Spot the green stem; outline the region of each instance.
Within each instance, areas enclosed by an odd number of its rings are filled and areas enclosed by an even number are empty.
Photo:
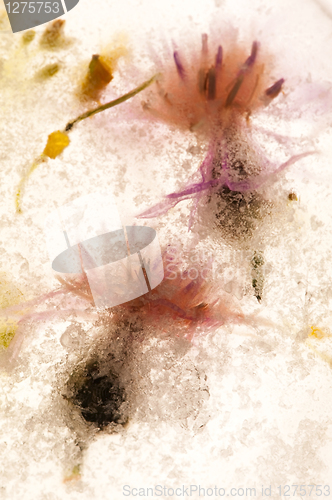
[[[81,115],[71,122],[67,123],[65,130],[67,131],[71,130],[74,125],[75,124],[89,117],[122,103],[131,98],[142,91],[154,82],[159,75],[157,74],[150,79],[134,89],[128,93],[124,95],[119,98],[109,102],[94,109],[86,112]]]

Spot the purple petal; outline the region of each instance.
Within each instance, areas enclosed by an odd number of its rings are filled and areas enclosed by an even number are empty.
[[[217,69],[221,68],[222,64],[223,54],[222,46],[219,46],[218,49],[216,57],[216,64],[215,62],[216,69]]]
[[[182,197],[180,198],[186,199],[183,197],[189,197],[193,194],[195,194],[202,191],[219,184],[220,182],[224,182],[224,178],[223,180],[219,179],[212,179],[212,180],[205,182],[198,183],[187,187],[186,189],[180,192],[167,195],[167,198],[177,198]]]
[[[245,69],[250,69],[248,68],[252,67],[256,60],[259,45],[257,41],[254,41],[252,45],[251,54],[247,59],[244,66],[245,66]]]
[[[173,57],[174,57],[175,64],[179,75],[182,80],[185,78],[185,71],[183,66],[180,60],[179,55],[177,51],[174,51]]]
[[[270,87],[267,89],[265,91],[266,96],[272,99],[276,97],[280,92],[283,84],[286,81],[282,78],[281,78]]]
[[[311,151],[307,152],[292,156],[291,158],[279,166],[278,169],[273,172],[273,176],[274,175],[284,170],[295,163],[304,158],[311,155],[316,154],[317,154],[317,151]]]
[[[238,182],[230,182],[228,179],[225,183],[230,190],[242,192],[247,191],[253,191],[257,189],[261,186],[268,180],[300,160],[310,155],[318,153],[315,151],[310,151],[308,152],[299,154],[293,156],[288,160],[280,165],[276,170],[268,174],[258,176],[251,180],[247,180]]]
[[[160,216],[165,214],[178,203],[179,203],[180,199],[171,199],[167,198],[163,201],[158,203],[149,209],[140,214],[135,217],[140,218],[152,218]]]

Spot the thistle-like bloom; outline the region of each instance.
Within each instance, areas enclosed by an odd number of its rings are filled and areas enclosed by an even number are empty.
[[[261,54],[259,42],[253,41],[250,54],[236,44],[229,46],[225,51],[221,45],[209,50],[207,34],[203,34],[201,54],[189,61],[183,59],[179,51],[173,51],[173,66],[158,79],[148,102],[144,103],[144,109],[155,118],[184,130],[190,130],[208,142],[208,152],[196,175],[180,191],[170,194],[160,203],[140,215],[143,218],[156,217],[165,213],[179,202],[193,197],[195,201],[191,214],[190,227],[201,195],[217,193],[227,203],[234,203],[228,199],[232,192],[240,196],[258,189],[272,174],[276,174],[309,153],[293,156],[285,163],[277,167],[265,158],[258,159],[246,139],[245,130],[249,125],[249,117],[253,112],[268,105],[281,91],[285,80],[270,81],[265,69],[270,63],[268,56]]]
[[[145,107],[157,117],[167,122],[183,129],[189,129],[209,138],[221,129],[225,130],[241,117],[250,115],[251,112],[266,104],[280,93],[284,80],[280,79],[267,89],[268,81],[264,71],[265,61],[260,61],[258,41],[253,42],[250,55],[246,54],[245,50],[237,45],[231,46],[225,52],[221,44],[213,50],[208,49],[208,36],[203,33],[201,54],[190,61],[183,60],[180,52],[176,50],[173,54],[173,65],[169,68],[165,68],[156,84],[155,91],[156,96],[152,96],[151,103],[147,103]]]

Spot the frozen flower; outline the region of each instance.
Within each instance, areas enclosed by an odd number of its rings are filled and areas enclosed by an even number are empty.
[[[255,207],[259,209],[263,200],[255,193],[266,181],[309,153],[305,153],[293,156],[281,165],[277,166],[251,144],[250,131],[250,117],[252,113],[266,106],[279,95],[283,87],[284,77],[272,82],[267,71],[271,64],[271,56],[262,52],[258,42],[254,40],[249,55],[242,46],[233,41],[226,47],[217,45],[211,49],[208,45],[208,36],[203,33],[201,54],[194,54],[190,60],[185,59],[180,51],[174,50],[172,65],[166,66],[162,74],[150,92],[150,98],[142,105],[152,118],[160,120],[184,130],[190,130],[200,138],[208,142],[208,152],[198,171],[182,189],[166,196],[164,200],[141,214],[141,218],[156,217],[162,215],[182,200],[194,199],[189,225],[191,229],[199,200],[203,194],[208,195],[207,202],[211,201],[211,196],[217,197],[217,208],[216,217],[220,220],[220,225],[224,224],[222,212],[226,211],[225,206],[233,209],[225,215],[239,235],[247,233],[251,225],[250,219],[255,218]]]
[[[61,286],[55,290],[27,302],[22,302],[0,310],[0,319],[9,317],[13,318],[17,326],[15,336],[1,358],[2,365],[8,365],[17,358],[28,329],[29,325],[57,319],[66,320],[73,318],[77,321],[97,323],[104,322],[113,324],[138,321],[147,330],[152,331],[158,322],[162,334],[169,334],[169,330],[176,336],[182,336],[188,340],[192,339],[197,328],[204,326],[204,331],[208,331],[212,327],[219,326],[229,322],[243,322],[244,317],[238,305],[210,284],[203,274],[192,280],[185,269],[180,273],[174,273],[170,266],[171,262],[165,257],[165,277],[161,284],[144,295],[121,305],[108,309],[95,308],[93,299],[85,273],[69,278],[58,277]]]

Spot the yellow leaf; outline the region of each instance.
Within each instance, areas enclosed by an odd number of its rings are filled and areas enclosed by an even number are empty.
[[[61,154],[64,149],[69,145],[70,141],[68,135],[60,131],[57,131],[50,134],[48,137],[47,145],[42,153],[52,159],[54,159]]]

